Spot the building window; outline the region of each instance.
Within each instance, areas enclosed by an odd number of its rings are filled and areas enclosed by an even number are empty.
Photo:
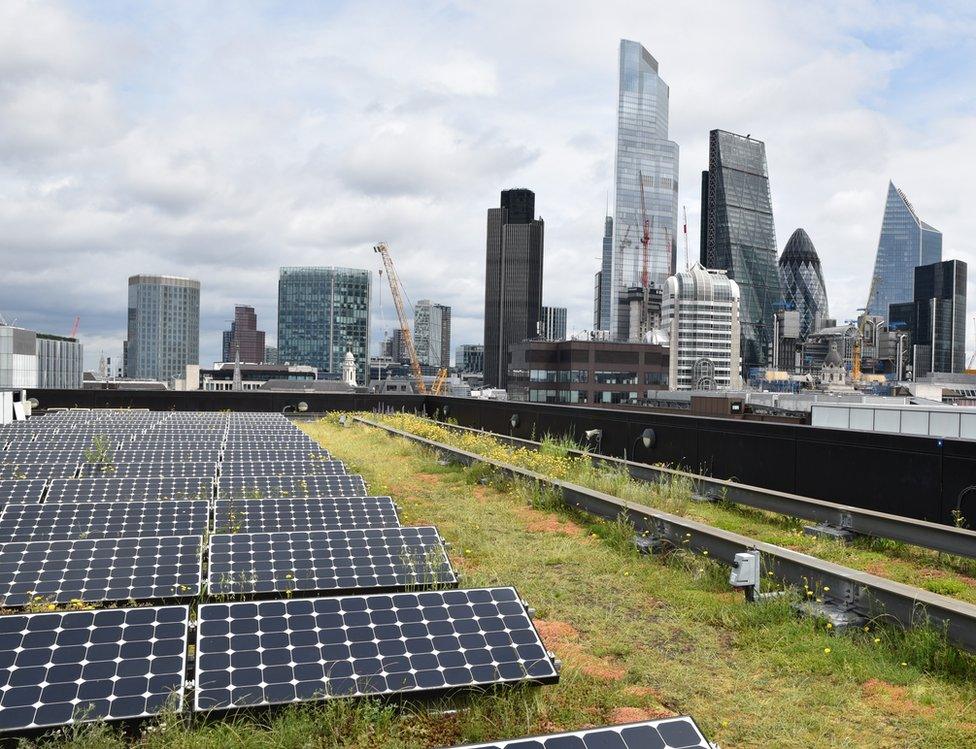
[[[605,404],[632,404],[636,405],[638,402],[638,392],[610,391],[596,391],[594,394],[594,403]]]
[[[634,385],[638,384],[638,372],[597,371],[594,375],[594,382],[600,384],[627,385]]]

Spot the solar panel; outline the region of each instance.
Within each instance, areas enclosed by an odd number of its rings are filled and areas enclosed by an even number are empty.
[[[358,528],[396,527],[400,525],[396,507],[390,497],[331,497],[326,499],[314,498],[217,499],[214,503],[214,533],[251,533],[304,530],[342,530]],[[3,516],[0,514],[0,530],[3,526]]]
[[[220,451],[217,447],[202,449],[198,448],[188,449],[177,448],[152,450],[138,449],[120,449],[111,454],[110,458],[115,464],[130,463],[184,462],[199,463],[216,462],[220,455]]]
[[[269,476],[221,476],[218,481],[218,498],[296,497],[363,496],[367,494],[365,483],[361,475],[344,475],[283,477]]]
[[[76,450],[10,449],[0,453],[0,463],[7,465],[15,465],[23,463],[71,463],[76,465],[84,461],[84,450]]]
[[[32,504],[7,504],[0,513],[0,542],[155,536],[194,536],[207,534],[209,503],[204,500],[164,500],[159,501],[101,502],[75,502]]]
[[[65,478],[72,477],[77,469],[77,463],[73,462],[69,464],[49,463],[25,463],[0,465],[0,479],[34,479]]]
[[[467,745],[454,749],[711,749],[711,746],[691,717],[681,716],[563,733],[528,737],[519,739]]]
[[[353,696],[405,693],[517,682],[557,682],[558,674],[514,588],[482,589],[215,604],[202,605],[198,610],[195,709],[207,710]]]
[[[332,460],[327,461],[307,460],[303,461],[281,460],[259,460],[255,461],[226,461],[221,464],[221,474],[239,476],[292,476],[315,475],[334,475],[346,473],[346,467],[342,461]]]
[[[0,605],[8,607],[53,603],[117,601],[142,601],[196,596],[200,593],[202,561],[202,536],[171,536],[170,537],[110,538],[52,541],[11,542],[0,545]]]
[[[186,605],[93,611],[57,612],[0,616],[0,731],[6,732],[56,726],[82,721],[113,720],[150,716],[167,708],[182,709],[189,613]]]
[[[214,462],[137,462],[98,464],[82,464],[80,477],[107,477],[124,478],[147,477],[214,477],[216,473],[216,466]]]
[[[212,492],[212,479],[196,477],[176,477],[172,478],[95,478],[57,479],[51,480],[46,502],[73,502],[82,501],[91,502],[147,500],[198,499],[210,499]]]
[[[40,502],[47,482],[43,479],[0,479],[0,505],[11,503],[33,503]]]
[[[327,461],[332,458],[326,450],[282,449],[268,448],[264,449],[254,448],[235,448],[227,447],[224,451],[223,458],[225,462],[261,461],[280,461],[284,460],[299,461]]]
[[[273,533],[239,533],[215,535],[210,538],[208,574],[208,589],[211,595],[286,592],[352,592],[374,590],[400,590],[409,588],[454,587],[458,582],[437,529],[433,527],[405,527],[339,531],[300,531]]]

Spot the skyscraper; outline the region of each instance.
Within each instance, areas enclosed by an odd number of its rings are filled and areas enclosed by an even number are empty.
[[[660,290],[675,268],[676,234],[678,207],[678,145],[668,139],[669,89],[658,73],[658,63],[643,46],[636,42],[621,39],[619,50],[618,108],[614,170],[614,214],[612,224],[608,221],[604,228],[613,232],[612,243],[604,242],[604,253],[595,305],[599,310],[598,328],[610,330],[617,338],[626,339],[629,334],[629,313],[626,304],[621,309],[620,298],[631,288],[641,285],[643,224],[646,217],[650,231],[648,258],[649,281]]]
[[[455,356],[455,365],[460,373],[474,373],[481,374],[484,369],[484,346],[480,344],[462,344],[456,349]]]
[[[341,374],[345,353],[350,350],[355,358],[358,382],[369,382],[369,340],[371,273],[366,270],[332,267],[281,267],[278,291],[278,363],[311,365],[338,378]]]
[[[892,304],[914,301],[915,267],[940,262],[942,258],[942,233],[920,219],[904,193],[890,181],[876,256],[873,278],[867,304],[868,314],[884,317]]]
[[[889,324],[897,330],[908,330],[910,341],[908,362],[917,378],[931,372],[950,373],[963,373],[965,366],[965,352],[967,263],[957,260],[949,260],[914,268],[914,301],[909,303],[897,303],[889,306],[888,315]]]
[[[239,356],[241,362],[259,364],[265,361],[265,332],[257,330],[256,314],[253,307],[244,305],[237,305],[230,330],[223,331],[222,344],[222,362],[234,361],[235,357]]]
[[[450,367],[451,307],[434,303],[425,299],[417,302],[414,309],[414,342],[419,362],[424,365],[435,367]]]
[[[199,320],[200,282],[188,278],[160,275],[133,275],[128,280],[127,338],[123,346],[124,375],[129,378],[168,381],[186,377],[186,366],[199,364]]]
[[[662,308],[662,325],[670,332],[669,385],[670,390],[695,390],[736,389],[741,386],[739,367],[740,346],[739,287],[723,270],[710,270],[696,263],[691,269],[679,272],[668,279],[664,290]]]
[[[544,306],[541,308],[540,333],[542,338],[551,341],[560,341],[566,339],[567,331],[567,323],[568,309],[564,307],[556,307]]]
[[[743,373],[748,374],[749,367],[766,367],[773,334],[772,327],[775,304],[783,299],[777,264],[777,250],[764,143],[750,137],[714,129],[710,135],[709,170],[702,175],[702,217],[701,262],[706,268],[726,270],[729,277],[736,281],[740,294],[741,349]]]
[[[485,348],[485,386],[505,388],[507,383],[508,346],[535,336],[541,313],[544,229],[544,221],[534,218],[534,193],[526,188],[501,191],[501,207],[489,209],[487,223],[485,312],[484,332]]]
[[[829,316],[827,295],[819,257],[813,244],[805,230],[798,227],[791,236],[779,260],[779,271],[784,300],[798,312],[800,320],[799,339],[803,339],[811,332],[815,332]]]
[[[593,326],[594,330],[610,330],[611,324],[611,290],[613,247],[613,216],[606,216],[602,244],[602,260],[601,269],[595,274],[594,285],[594,319]]]

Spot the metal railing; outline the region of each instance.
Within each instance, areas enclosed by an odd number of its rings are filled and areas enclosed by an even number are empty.
[[[812,590],[827,603],[867,618],[892,618],[906,628],[928,623],[944,631],[949,641],[966,650],[976,652],[976,606],[801,553],[628,501],[572,483],[548,477],[514,465],[495,460],[360,417],[354,417],[355,421],[413,441],[464,465],[485,464],[510,477],[526,479],[559,491],[566,505],[611,521],[623,517],[634,526],[636,532],[678,548],[685,548],[732,566],[738,553],[755,552],[760,554],[764,576],[787,586]]]

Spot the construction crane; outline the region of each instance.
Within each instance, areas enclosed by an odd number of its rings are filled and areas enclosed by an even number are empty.
[[[436,395],[440,395],[448,375],[448,368],[440,368],[434,382],[431,390],[431,394]]]
[[[69,337],[74,339],[77,335],[80,323],[80,316],[76,316],[73,323]]]
[[[374,251],[381,255],[383,262],[399,322],[404,345],[409,355],[412,374],[417,392],[421,394],[426,394],[427,390],[423,375],[404,308],[400,282],[388,246],[385,242],[381,242],[374,246]]]
[[[974,369],[974,365],[976,365],[976,352],[970,357],[967,366],[966,373],[971,374],[976,374],[976,369]],[[973,319],[974,325],[974,330],[976,330],[976,315]]]
[[[642,229],[641,243],[642,247],[642,261],[641,284],[643,297],[640,318],[640,340],[643,341],[649,329],[649,308],[650,304],[649,293],[649,260],[650,222],[646,210],[644,186],[642,171],[639,170],[638,176],[639,180]]]

